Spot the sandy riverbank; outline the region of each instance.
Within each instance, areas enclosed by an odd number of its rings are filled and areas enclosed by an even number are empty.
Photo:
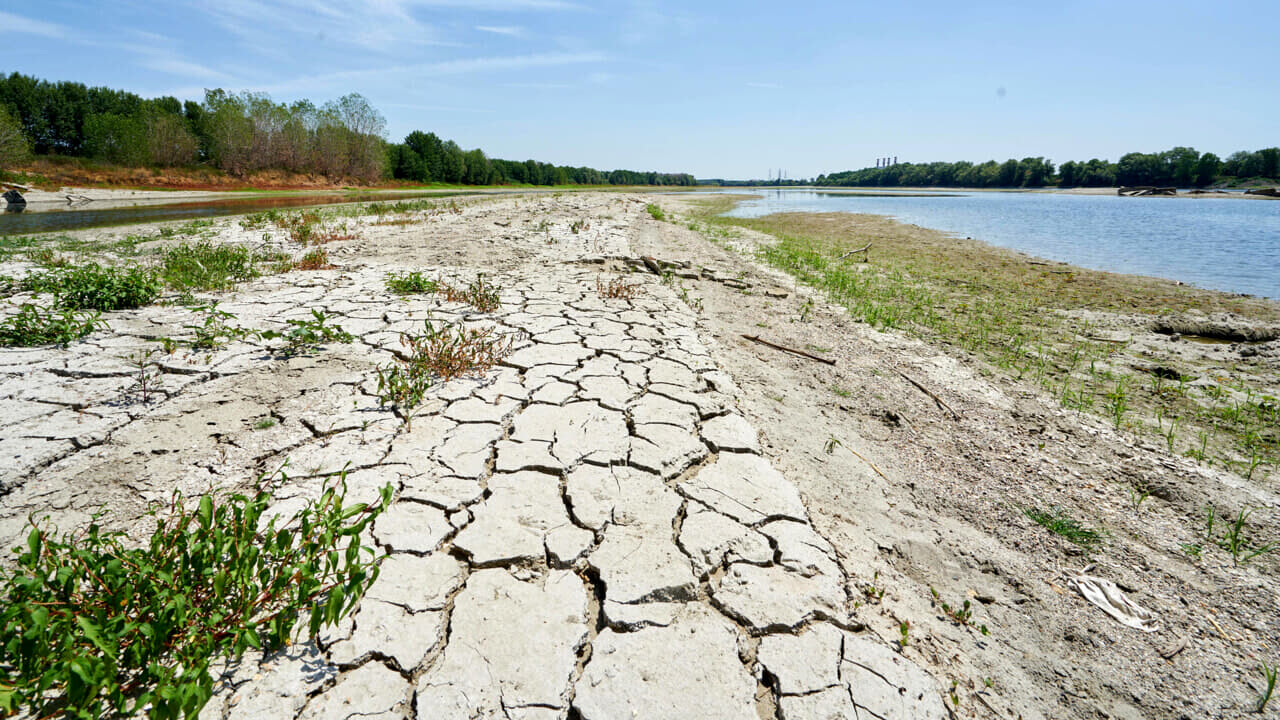
[[[4,427],[0,537],[12,547],[32,511],[73,529],[106,503],[114,526],[136,527],[145,505],[173,491],[245,490],[289,457],[292,481],[273,488],[287,508],[312,495],[338,465],[352,461],[357,493],[394,482],[399,508],[370,538],[398,559],[354,619],[334,633],[262,664],[256,655],[217,696],[212,718],[315,716],[357,697],[360,713],[432,718],[519,705],[548,717],[684,717],[694,702],[726,717],[944,717],[944,703],[957,718],[1240,717],[1255,699],[1261,664],[1280,646],[1278,560],[1269,552],[1240,565],[1205,532],[1205,504],[1227,517],[1251,507],[1244,540],[1257,547],[1280,533],[1275,466],[1260,465],[1245,479],[1233,436],[1218,434],[1208,463],[1187,456],[1200,439],[1185,429],[1168,446],[1149,421],[1168,389],[1170,408],[1225,396],[1218,408],[1260,407],[1280,390],[1280,343],[1198,343],[1157,331],[1160,306],[1234,327],[1268,328],[1280,321],[1275,304],[1069,267],[869,216],[772,217],[753,227],[712,222],[702,203],[724,198],[580,193],[461,201],[382,215],[328,209],[348,235],[324,246],[333,268],[266,275],[196,300],[217,300],[238,327],[275,330],[320,308],[358,340],[287,358],[247,335],[216,349],[157,356],[156,398],[143,402],[124,354],[159,347],[158,336],[188,339],[200,313],[177,304],[107,314],[109,327],[66,349],[0,349],[0,397],[14,410]],[[518,353],[483,377],[438,384],[410,430],[378,403],[374,371],[426,317],[515,334]],[[202,240],[302,256],[282,228],[221,218],[191,237],[162,237],[155,226],[79,231],[49,244],[56,257],[18,248],[2,259],[0,273],[16,278],[59,256],[146,265],[161,247]],[[1085,353],[1066,378],[1131,377],[1145,389],[1169,367],[1179,378],[1139,396],[1116,423],[1103,407],[1069,408],[1047,378],[1059,343]],[[432,295],[393,297],[384,273],[414,269],[464,285],[482,272],[500,288],[500,310],[486,314]],[[1068,588],[1067,578],[1087,564],[1159,617],[1159,633],[1123,627]],[[1043,316],[1046,333],[1006,363],[976,340],[982,299],[1019,308],[1000,329]],[[860,306],[816,291],[769,257],[804,260],[790,270],[845,272],[849,284],[885,289]],[[1100,535],[1087,549],[1035,523],[1026,510],[1058,512]],[[889,328],[866,319],[914,296],[922,313]],[[671,263],[666,278],[636,271],[641,254]],[[835,362],[830,365],[744,339],[746,334]],[[131,234],[153,238],[125,252],[113,243]],[[869,262],[838,256],[871,241]],[[618,280],[631,297],[601,297]],[[647,204],[662,205],[670,222],[654,220]],[[808,239],[788,246],[769,231]],[[6,314],[31,296],[6,298]]]

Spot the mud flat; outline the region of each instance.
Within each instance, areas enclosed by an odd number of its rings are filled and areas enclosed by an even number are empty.
[[[227,668],[206,718],[653,718],[1238,717],[1256,703],[1262,663],[1274,664],[1280,600],[1271,553],[1240,564],[1205,535],[1203,505],[1212,501],[1224,517],[1249,506],[1249,541],[1260,546],[1277,531],[1273,466],[1244,479],[1237,466],[1201,463],[1097,412],[1065,408],[1056,393],[975,353],[902,328],[877,329],[759,257],[779,239],[760,230],[709,223],[697,197],[657,197],[670,223],[645,212],[651,196],[583,193],[482,199],[388,213],[345,210],[346,236],[325,245],[332,268],[263,275],[225,292],[182,299],[212,302],[239,327],[280,330],[318,309],[356,338],[292,356],[248,335],[212,350],[154,354],[156,375],[145,397],[126,357],[190,335],[206,315],[180,303],[109,313],[107,327],[66,348],[1,349],[0,540],[14,547],[32,515],[71,530],[105,505],[110,525],[145,531],[147,504],[182,493],[248,491],[267,481],[283,514],[314,497],[344,469],[353,500],[392,483],[396,500],[367,539],[388,553],[379,578],[351,619],[319,639]],[[375,375],[426,322],[489,330],[513,341],[513,352],[485,375],[435,384],[410,423],[379,403]],[[1088,564],[1159,618],[1159,632],[1123,627],[1068,588],[1068,579]],[[385,273],[415,270],[462,285],[483,275],[499,292],[499,308],[486,312],[433,295],[393,295]],[[81,232],[47,245],[109,260],[120,236],[142,235],[130,263],[176,239],[143,227]],[[200,239],[301,256],[282,230],[230,219],[203,226]],[[1087,550],[1031,521],[1025,509],[1061,510],[1101,534]],[[1202,347],[1266,375],[1274,348],[1264,343],[1247,359],[1229,345]],[[16,277],[35,268],[38,245],[6,255],[0,273]],[[745,334],[834,361],[829,364],[747,340]],[[19,293],[5,300],[5,314],[31,298]],[[886,224],[872,251],[896,231]],[[1248,322],[1271,322],[1261,309]]]

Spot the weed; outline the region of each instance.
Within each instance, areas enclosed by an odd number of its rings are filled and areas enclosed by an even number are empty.
[[[258,230],[272,224],[277,224],[281,217],[280,211],[272,209],[248,215],[242,218],[239,223],[242,228],[246,230]]]
[[[295,355],[305,351],[318,349],[325,343],[331,342],[346,343],[354,342],[354,336],[339,326],[327,324],[328,317],[324,312],[312,309],[312,319],[304,320],[288,319],[289,328],[283,332],[271,331],[270,330],[259,333],[259,337],[264,340],[283,339],[287,342],[282,352],[287,355]]]
[[[806,323],[811,319],[815,305],[812,298],[807,298],[804,303],[801,304],[800,309],[799,321]]]
[[[307,271],[315,271],[335,268],[330,262],[327,251],[321,247],[315,247],[304,255],[303,257],[292,264],[292,269]]]
[[[904,620],[899,623],[900,636],[899,641],[900,647],[904,649],[908,646],[909,641],[910,621]]]
[[[1054,508],[1049,512],[1033,508],[1023,508],[1023,512],[1028,518],[1041,525],[1053,533],[1087,550],[1092,549],[1102,542],[1103,535],[1101,531],[1085,527],[1069,515],[1064,509]]]
[[[252,334],[251,330],[231,325],[229,321],[234,320],[235,314],[217,309],[217,302],[208,305],[192,308],[193,312],[204,313],[203,323],[199,325],[188,325],[184,327],[193,331],[194,336],[190,343],[191,348],[197,350],[218,350],[231,342],[241,340]]]
[[[984,636],[989,634],[988,628],[984,625],[973,623],[971,601],[965,598],[961,607],[953,607],[947,603],[941,601],[939,593],[931,586],[930,591],[932,598],[932,603],[941,608],[944,614],[954,622],[964,627],[974,627]]]
[[[1254,510],[1247,508],[1242,508],[1237,517],[1229,526],[1223,537],[1217,541],[1219,546],[1231,553],[1233,560],[1233,564],[1238,565],[1242,562],[1247,562],[1255,557],[1272,551],[1276,546],[1272,543],[1255,547],[1250,547],[1244,533],[1245,524]],[[1213,524],[1211,519],[1210,528]]]
[[[1113,389],[1105,394],[1106,401],[1104,407],[1113,420],[1115,429],[1119,430],[1122,424],[1124,414],[1129,410],[1127,391],[1127,378],[1122,377],[1117,379]]]
[[[53,294],[58,305],[66,309],[108,311],[137,308],[151,303],[161,292],[161,280],[154,271],[142,268],[127,268],[105,267],[92,262],[78,267],[30,275],[24,283],[31,292]]]
[[[448,326],[437,328],[428,317],[424,322],[423,333],[416,335],[402,334],[400,340],[404,353],[398,353],[395,362],[377,369],[378,391],[381,406],[391,405],[402,411],[407,424],[410,420],[410,411],[420,403],[435,377],[445,381],[466,375],[481,374],[498,363],[512,351],[512,338],[495,336],[492,328],[483,329]]]
[[[253,426],[255,430],[266,430],[278,425],[277,420],[273,417],[265,417],[257,421]]]
[[[1179,545],[1180,549],[1188,556],[1195,559],[1199,559],[1202,554],[1202,545],[1198,543],[1184,543]]]
[[[601,278],[597,277],[596,282],[597,294],[604,299],[622,299],[629,300],[635,298],[641,285],[639,284],[629,284],[621,277],[615,278],[606,283],[602,282]]]
[[[852,392],[848,390],[841,388],[837,386],[833,386],[832,391],[838,396],[844,398],[848,398],[852,396]]]
[[[1129,488],[1129,494],[1132,505],[1135,511],[1139,511],[1142,504],[1147,500],[1151,493],[1149,488],[1141,485],[1136,485]]]
[[[257,275],[254,265],[255,257],[247,247],[232,245],[215,245],[205,240],[195,244],[183,244],[167,250],[162,257],[160,275],[169,286],[178,291],[213,291],[229,289],[239,282],[250,280]]]
[[[1278,666],[1270,666],[1264,663],[1259,668],[1264,677],[1265,689],[1260,694],[1256,707],[1256,712],[1263,713],[1272,696],[1277,682]]]
[[[440,283],[438,292],[442,293],[448,302],[458,302],[468,304],[482,312],[492,312],[500,308],[500,288],[486,281],[483,274],[479,274],[464,290],[445,283]]]
[[[650,203],[645,207],[646,211],[654,220],[661,221],[665,221],[666,217],[662,208],[655,204]]]
[[[385,280],[386,289],[390,292],[401,295],[414,294],[433,294],[439,290],[439,283],[426,277],[421,271],[408,271],[400,273],[387,273]]]
[[[29,347],[52,344],[63,346],[86,336],[96,329],[107,326],[97,312],[80,312],[69,309],[51,309],[28,303],[21,306],[17,312],[0,320],[0,346],[10,346]]]
[[[160,377],[157,363],[151,359],[156,350],[152,348],[144,351],[135,352],[121,358],[135,367],[135,376],[134,383],[128,391],[136,392],[140,401],[144,404],[149,404],[152,394],[156,392]]]
[[[589,221],[583,220],[575,220],[571,225],[570,229],[573,234],[579,234],[579,233],[590,229],[590,225]]]
[[[841,447],[844,445],[835,437],[830,435],[824,446],[825,454],[832,455],[837,447]]]
[[[378,503],[345,506],[345,479],[282,523],[269,515],[270,495],[217,497],[206,495],[189,505],[176,493],[169,507],[153,506],[149,512],[156,528],[149,538],[133,538],[122,532],[103,531],[96,515],[87,529],[57,537],[50,528],[34,524],[11,568],[0,571],[0,624],[7,640],[0,648],[0,711],[37,717],[112,718],[145,714],[154,720],[196,717],[212,696],[214,681],[209,667],[224,657],[239,659],[249,647],[270,653],[288,645],[301,618],[308,617],[307,634],[311,639],[349,614],[378,577],[378,553],[361,542],[375,518],[391,503],[392,487],[382,487]]]

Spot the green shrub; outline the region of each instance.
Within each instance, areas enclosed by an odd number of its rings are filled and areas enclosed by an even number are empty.
[[[29,347],[52,344],[64,345],[84,337],[99,327],[105,326],[97,312],[79,312],[68,309],[50,309],[31,304],[24,304],[17,313],[0,320],[0,346],[10,346]]]
[[[63,268],[48,272],[33,274],[26,279],[26,287],[33,292],[50,293],[54,295],[59,306],[67,309],[109,311],[142,307],[154,301],[162,289],[162,283],[154,270],[136,267],[126,268],[100,266],[94,262],[76,267]]]
[[[167,250],[163,257],[161,275],[170,286],[179,291],[198,290],[222,290],[230,288],[239,282],[257,277],[253,254],[247,247],[230,245],[215,245],[206,241],[193,244],[184,244]]]
[[[125,533],[103,531],[95,522],[86,531],[55,538],[49,530],[34,526],[24,548],[17,549],[17,567],[4,573],[0,614],[0,715],[24,711],[33,717],[99,718],[145,714],[154,720],[194,717],[212,696],[211,662],[222,656],[240,657],[250,647],[274,652],[288,643],[303,613],[308,611],[311,638],[349,613],[378,575],[375,551],[360,544],[360,536],[390,502],[392,488],[384,487],[378,504],[344,507],[345,481],[340,492],[333,487],[280,526],[274,517],[260,528],[270,496],[202,497],[192,509],[176,497],[167,518],[152,510],[159,526],[144,547],[128,548]]]
[[[653,219],[660,221],[665,221],[666,217],[664,212],[658,205],[650,203],[646,206],[646,210]]]
[[[327,324],[328,317],[324,312],[312,309],[312,319],[304,320],[291,319],[287,321],[289,328],[283,332],[271,331],[264,331],[258,334],[264,340],[284,339],[286,344],[282,352],[287,355],[295,355],[310,350],[319,349],[324,343],[333,342],[349,344],[355,341],[355,337],[337,324]]]

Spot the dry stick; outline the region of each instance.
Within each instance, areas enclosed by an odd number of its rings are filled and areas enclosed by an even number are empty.
[[[959,420],[961,416],[952,408],[943,401],[934,393],[900,370],[897,370],[898,374],[924,393],[933,399],[940,407],[945,409],[953,415],[954,419]]]
[[[861,252],[868,252],[871,247],[872,247],[872,243],[869,243],[861,248],[855,249],[840,255],[838,259],[842,260],[854,254]]]
[[[887,481],[889,480],[885,474],[873,463],[856,451],[851,448],[846,447],[847,450],[867,464],[880,476]]]
[[[803,351],[776,344],[762,339],[757,336],[742,334],[743,338],[781,351],[790,353],[832,366],[836,366],[836,361],[829,359],[816,356]]]

